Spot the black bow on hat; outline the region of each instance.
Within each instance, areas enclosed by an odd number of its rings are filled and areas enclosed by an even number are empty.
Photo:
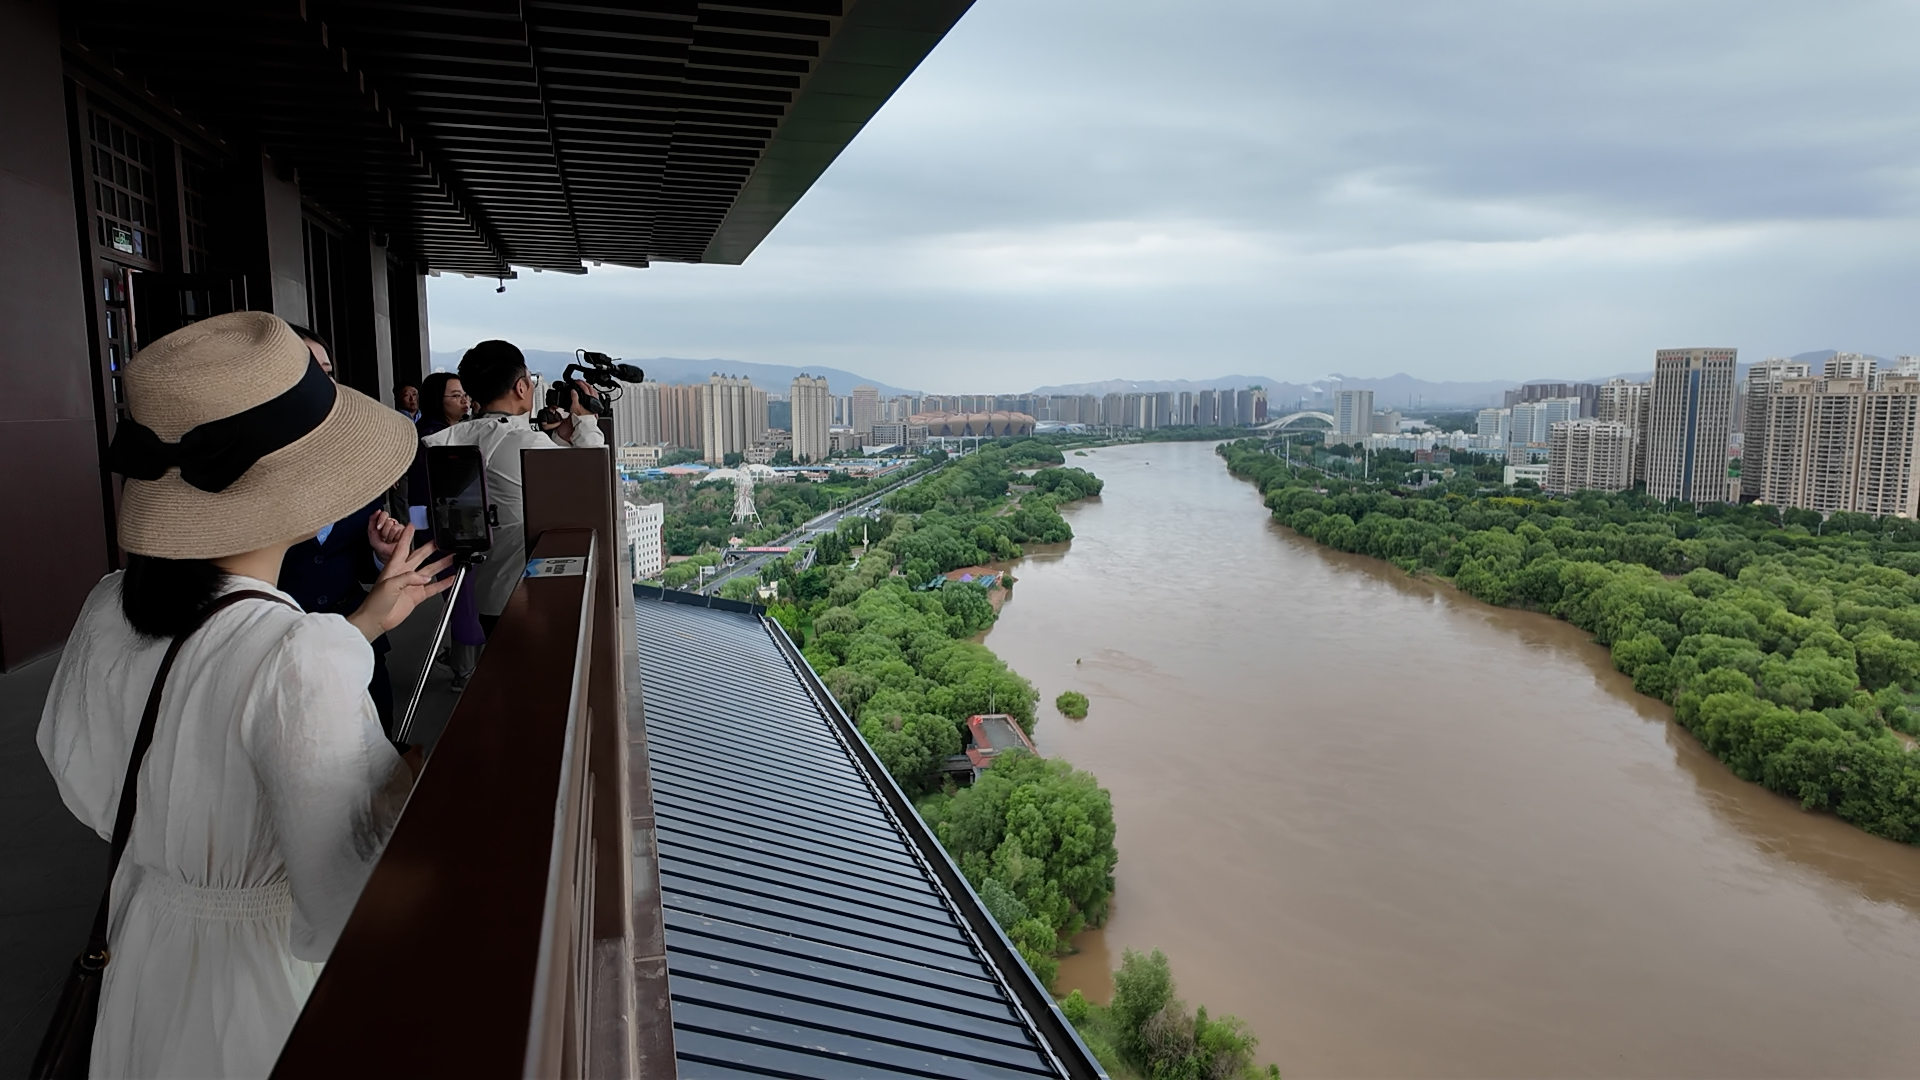
[[[217,493],[232,485],[259,459],[289,445],[313,431],[330,414],[336,394],[335,385],[318,363],[310,360],[306,374],[289,390],[266,402],[230,416],[203,423],[184,433],[176,444],[165,442],[151,429],[130,418],[121,418],[107,456],[110,470],[134,480],[160,480],[170,468],[179,468],[182,481],[200,490]]]

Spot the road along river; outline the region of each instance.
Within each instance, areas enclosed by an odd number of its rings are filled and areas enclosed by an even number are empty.
[[[1583,632],[1545,616],[1493,608],[1369,559],[1328,551],[1273,524],[1252,487],[1230,477],[1207,443],[1104,448],[1070,460],[1105,479],[1104,497],[1065,509],[1077,536],[1069,549],[1021,560],[1013,598],[985,642],[1042,691],[1038,746],[1095,773],[1114,795],[1121,853],[1114,913],[1105,930],[1084,934],[1057,983],[1103,997],[1122,948],[1164,948],[1187,1000],[1244,1017],[1262,1040],[1261,1056],[1293,1079],[1316,1076],[1918,1076],[1920,1065],[1920,850],[1872,837],[1731,777],[1653,700],[1638,695]],[[1070,688],[1092,698],[1089,718],[1071,722],[1052,710],[1053,696]]]

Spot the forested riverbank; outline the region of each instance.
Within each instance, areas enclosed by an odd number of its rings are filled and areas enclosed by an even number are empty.
[[[1002,755],[977,783],[962,788],[940,782],[934,770],[943,759],[962,750],[969,715],[1005,712],[1031,733],[1039,697],[1030,683],[974,638],[997,617],[984,588],[955,581],[927,588],[949,570],[1018,557],[1027,543],[1059,543],[1073,536],[1058,506],[1101,493],[1102,483],[1089,472],[1065,467],[1060,451],[1037,441],[992,445],[949,463],[939,474],[886,496],[879,519],[852,521],[817,542],[814,566],[796,571],[801,552],[767,569],[765,577],[779,584],[779,599],[768,611],[786,629],[923,816],[1035,973],[1050,986],[1072,934],[1106,919],[1117,859],[1111,797],[1093,776],[1063,761],[1018,753]],[[1115,1011],[1078,1002],[1071,1013],[1115,1076],[1232,1077],[1252,1074],[1253,1037],[1236,1021],[1189,1010],[1174,996],[1164,957],[1149,964],[1135,1001],[1154,1004]],[[1015,471],[1039,466],[1031,477]]]
[[[1550,497],[1532,488],[1492,489],[1469,475],[1419,490],[1318,476],[1308,480],[1251,438],[1218,448],[1232,474],[1257,484],[1275,520],[1328,547],[1387,560],[1411,573],[1441,576],[1483,602],[1547,612],[1593,634],[1639,691],[1673,704],[1676,718],[1737,775],[1882,836],[1909,844],[1920,840],[1920,759],[1899,735],[1920,730],[1920,522],[1839,514],[1827,518],[1757,506],[1664,507],[1633,493]]]

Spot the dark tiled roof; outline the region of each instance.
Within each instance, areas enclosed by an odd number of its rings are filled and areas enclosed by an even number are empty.
[[[816,686],[769,626],[749,612],[642,598],[636,604],[676,1049],[682,1076],[909,1077],[1096,1076],[1093,1066],[1022,967],[1010,971],[990,957],[1005,946],[942,854],[938,866],[924,859],[909,834],[924,828],[871,766],[815,694]]]

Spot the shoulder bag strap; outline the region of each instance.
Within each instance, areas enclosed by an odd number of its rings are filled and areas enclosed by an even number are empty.
[[[294,606],[281,597],[258,590],[239,590],[219,596],[184,630],[173,638],[156,673],[133,744],[117,810],[111,842],[107,883],[92,927],[86,957],[104,967],[107,960],[110,897],[113,879],[130,838],[130,830],[137,805],[138,773],[153,738],[164,687],[176,658],[186,640],[216,613],[242,600],[254,599]]]

